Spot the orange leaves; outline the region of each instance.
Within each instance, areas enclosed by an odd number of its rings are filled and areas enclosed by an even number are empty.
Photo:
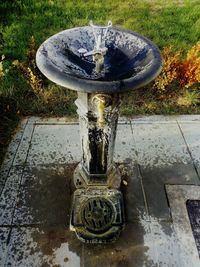
[[[195,46],[194,45],[190,51],[188,51],[186,59],[184,60],[180,63],[179,80],[181,85],[187,87],[187,88],[191,86],[196,83],[199,83],[200,81],[200,40]]]
[[[189,50],[185,58],[181,58],[181,51],[175,52],[177,53],[172,53],[171,48],[172,47],[166,48],[164,48],[162,53],[164,62],[163,69],[161,73],[156,79],[154,83],[154,88],[159,89],[157,90],[163,91],[167,89],[169,87],[173,85],[173,83],[177,81],[180,85],[181,87],[185,87],[188,88],[195,84],[200,82],[200,40],[198,43]]]
[[[172,54],[171,49],[171,47],[167,48],[164,48],[162,52],[164,62],[162,71],[155,81],[154,86],[156,88],[162,91],[163,91],[167,88],[166,87],[172,84],[172,82],[176,80],[178,76],[178,72],[177,70],[179,66],[178,61],[179,63],[180,53],[181,52],[178,52],[174,54]]]

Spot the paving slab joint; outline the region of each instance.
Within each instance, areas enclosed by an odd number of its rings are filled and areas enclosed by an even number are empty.
[[[198,185],[200,181],[200,176],[199,175],[196,164],[195,165],[194,159],[188,145],[185,137],[181,127],[178,121],[179,120],[176,120],[177,124],[183,139],[187,149],[188,154],[189,154],[192,161],[193,166],[197,176],[199,180],[199,181],[197,181],[196,185]]]

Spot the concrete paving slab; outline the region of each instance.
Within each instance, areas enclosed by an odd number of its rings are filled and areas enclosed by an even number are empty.
[[[191,122],[193,123],[197,122],[200,122],[200,115],[196,114],[197,115],[176,115],[176,120],[179,122],[189,122],[187,123]]]
[[[79,125],[35,125],[33,137],[31,141],[31,145],[27,161],[28,165],[51,164],[55,164],[72,163],[80,161],[81,157],[80,148]]]
[[[191,162],[190,156],[188,153],[187,148],[182,137],[181,133],[177,124],[162,124],[158,123],[154,124],[149,123],[147,124],[140,124],[132,123],[133,130],[133,134],[135,141],[138,159],[138,163],[144,168],[152,168],[173,165],[171,164],[182,162],[180,163],[187,164]]]
[[[23,136],[18,148],[13,164],[13,166],[20,165],[24,165],[26,162],[27,156],[29,149],[32,137],[32,136],[34,129],[34,125],[27,124],[24,130]]]
[[[25,118],[20,121],[18,126],[15,132],[7,150],[5,155],[4,160],[6,164],[14,159],[14,156],[17,150],[19,145],[21,142],[24,132],[25,129],[27,125],[29,119]]]
[[[182,260],[180,257],[180,249],[178,241],[178,239],[174,230],[173,225],[171,222],[164,222],[156,221],[155,218],[152,218],[152,221],[150,225],[151,228],[152,240],[154,240],[154,243],[156,251],[156,257],[158,262],[158,266],[164,266],[173,267],[171,266],[178,267],[182,267],[183,265]]]
[[[181,133],[177,124],[167,124],[153,123],[155,124],[148,123],[144,124],[132,123],[134,139],[135,139],[137,154],[137,159],[140,166],[141,175],[148,206],[149,213],[152,217],[154,216],[162,220],[170,220],[171,218],[164,186],[166,183],[171,184],[198,184],[199,180],[193,165],[193,163]],[[155,195],[151,193],[155,191]]]
[[[92,245],[82,244],[75,238],[75,234],[63,226],[49,227],[14,227],[12,230],[8,247],[8,250],[6,262],[3,266],[17,266],[24,267],[29,266],[33,267],[44,266],[51,266],[88,267],[99,267],[103,265],[112,267],[123,266],[130,267],[134,261],[134,266],[146,266],[148,267],[157,266],[157,263],[152,258],[152,254],[154,250],[153,242],[144,244],[143,236],[147,234],[150,228],[146,224],[144,229],[142,225],[134,223],[126,228],[117,242],[113,244],[103,245]]]
[[[79,162],[81,159],[80,147],[79,126],[77,125],[58,125],[36,125],[35,128],[27,161],[29,165],[49,164],[53,164],[74,163]],[[124,159],[130,159],[135,160],[134,142],[132,137],[131,126],[127,124],[119,125],[118,124],[118,128],[116,140],[115,159],[117,162],[124,161]]]
[[[70,193],[70,183],[73,175],[74,165],[69,164],[64,166],[49,166],[27,167],[24,172],[21,185],[18,196],[19,200],[16,207],[13,219],[13,223],[16,225],[31,225],[40,224],[51,225],[60,224],[65,225],[69,224],[70,206],[71,202],[70,201],[71,194]]]
[[[1,226],[0,231],[0,266],[5,266],[6,257],[7,253],[7,247],[8,249],[7,242],[10,230],[12,229],[8,228],[2,228]]]
[[[9,173],[10,168],[2,168],[0,171],[0,183],[4,188],[5,183]]]
[[[183,122],[188,122],[186,123],[192,122],[190,123],[200,122],[200,115],[197,114],[193,115],[168,115],[170,116],[162,115],[140,115],[135,116],[132,118],[130,120],[135,123],[150,123],[148,122],[155,123],[169,123]]]
[[[23,170],[23,168],[16,167],[12,167],[12,168],[7,179],[6,183],[0,196],[0,225],[11,225],[12,223],[14,211],[16,205],[18,200],[18,194],[19,186]]]
[[[122,233],[119,239],[114,244],[100,245],[84,245],[84,267],[98,267],[102,266],[115,267],[140,267],[138,266],[153,267],[158,266],[155,259],[156,257],[154,248],[154,244],[149,242],[148,237],[150,234],[150,225],[147,221],[144,226],[138,221],[133,224],[128,224]],[[147,237],[145,241],[146,235]]]
[[[127,161],[129,162],[130,160],[134,162],[136,158],[135,150],[135,146],[132,133],[131,125],[129,124],[124,124],[120,125],[120,123],[117,128],[116,142],[115,147],[114,156],[114,160],[117,162],[122,162]]]
[[[45,224],[49,225],[56,224],[62,224],[67,225],[69,222],[70,194],[70,183],[73,176],[73,172],[76,165],[68,164],[69,165],[53,166],[48,165],[33,167],[26,167],[21,180],[21,187],[18,196],[19,201],[16,207],[13,222],[15,224]],[[128,223],[133,222],[138,219],[138,217],[146,211],[145,207],[140,178],[137,171],[137,166],[132,165],[132,161],[130,164],[119,165],[122,176],[124,196],[127,207],[130,205],[131,209],[126,208],[127,219]]]
[[[0,184],[0,196],[2,192],[4,187],[4,184]]]
[[[174,228],[179,241],[180,249],[180,256],[182,260],[182,266],[187,267],[185,266],[189,266],[200,267],[200,262],[199,257],[197,249],[191,228],[191,227],[186,206],[186,200],[191,199],[200,200],[200,186],[186,185],[166,185],[166,188],[170,206],[172,215]]]
[[[142,180],[146,198],[147,202],[148,210],[150,215],[161,220],[171,221],[171,216],[169,207],[165,191],[165,184],[198,184],[199,180],[197,175],[192,165],[192,164],[185,165],[185,164],[178,163],[171,166],[168,166],[160,168],[148,169],[141,169]]]
[[[82,246],[78,240],[74,238],[74,233],[71,232],[64,227],[57,227],[46,228],[16,227],[12,229],[9,245],[6,262],[4,266],[9,267],[37,267],[41,266],[45,267],[50,266],[72,267],[77,267],[82,266],[80,260],[81,255],[82,251],[81,248]]]
[[[123,117],[119,117],[118,120],[118,124],[130,124],[130,120],[131,122],[130,118],[128,118],[124,116]]]
[[[24,134],[24,130],[27,125],[27,119],[23,119],[19,124],[19,125],[7,149],[3,162],[1,166],[0,173],[0,182],[1,184],[5,184],[5,182],[9,173],[10,169],[11,168],[17,152],[19,146],[23,135]]]
[[[153,122],[158,123],[176,123],[176,116],[172,116],[156,115],[146,115],[148,116],[140,115],[136,116],[135,115],[132,119],[131,117],[131,122],[134,123],[142,123],[140,124],[147,123],[155,123]]]
[[[119,165],[120,170],[121,174],[122,184],[122,188],[124,199],[125,206],[126,220],[129,223],[133,223],[145,214],[147,213],[147,211],[143,194],[143,191],[141,181],[141,177],[138,170],[137,165],[132,163],[132,161],[128,162],[130,163],[126,163]]]
[[[155,266],[198,267],[199,263],[196,258],[191,260],[194,242],[192,234],[188,237],[188,228],[182,229],[181,225],[186,217],[181,213],[185,208],[186,196],[198,197],[198,193],[193,193],[193,189],[188,185],[180,190],[180,185],[171,189],[171,185],[167,186],[170,208],[166,196],[165,184],[199,184],[198,176],[194,167],[192,148],[196,147],[196,154],[200,153],[198,149],[199,144],[197,132],[195,141],[190,146],[191,131],[186,129],[185,140],[177,124],[198,125],[199,118],[184,118],[152,116],[154,117],[135,118],[130,121],[122,118],[118,124],[118,128],[115,157],[122,176],[122,187],[126,204],[126,226],[117,242],[109,245],[85,245],[79,242],[73,232],[69,232],[70,182],[76,165],[80,158],[80,141],[77,123],[68,122],[64,119],[50,118],[51,119],[29,118],[22,132],[24,139],[18,139],[18,145],[14,154],[8,160],[9,168],[5,169],[3,181],[0,185],[3,189],[0,199],[0,266],[31,266],[35,267],[42,266],[99,267],[103,265],[110,267],[132,266],[137,267]],[[184,248],[186,244],[191,247],[188,251]],[[196,128],[191,128],[195,131],[200,131]]]
[[[190,123],[180,122],[179,124],[181,128],[183,135],[190,151],[191,155],[198,172],[200,178],[200,123]]]

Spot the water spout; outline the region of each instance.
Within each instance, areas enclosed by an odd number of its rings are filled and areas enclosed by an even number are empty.
[[[112,23],[113,22],[109,21],[107,26],[100,26],[94,25],[92,21],[91,20],[89,25],[92,27],[92,28],[95,40],[95,45],[93,50],[88,52],[86,52],[86,50],[82,48],[81,48],[77,51],[82,54],[83,54],[84,57],[91,56],[92,56],[93,60],[93,63],[94,61],[96,66],[95,69],[96,73],[100,73],[103,70],[104,66],[104,56],[105,56],[108,49],[107,48],[105,45],[106,38],[107,34],[109,28],[112,27]]]

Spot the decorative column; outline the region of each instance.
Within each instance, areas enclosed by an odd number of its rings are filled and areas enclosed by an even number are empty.
[[[71,229],[76,231],[78,238],[85,242],[99,243],[112,241],[117,238],[123,226],[124,221],[123,202],[122,194],[119,190],[121,182],[121,178],[117,168],[113,162],[113,157],[117,125],[121,100],[119,94],[94,94],[78,92],[78,97],[75,102],[78,108],[80,127],[81,144],[82,148],[82,160],[77,167],[74,173],[74,185],[76,189],[74,193],[71,217]]]

